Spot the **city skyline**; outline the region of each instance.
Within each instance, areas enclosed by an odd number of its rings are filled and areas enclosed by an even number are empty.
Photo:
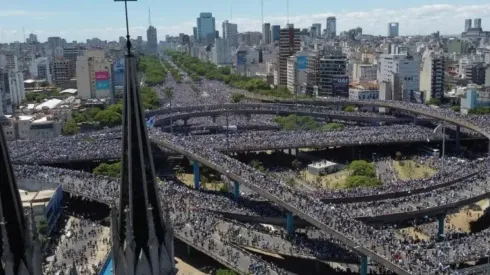
[[[377,0],[367,3],[355,0],[348,6],[337,3],[328,4],[328,8],[319,8],[323,3],[318,0],[310,0],[311,5],[301,5],[290,0],[290,11],[289,22],[300,28],[306,28],[315,23],[321,23],[324,29],[327,16],[337,16],[337,33],[359,26],[363,28],[364,33],[376,35],[387,35],[386,28],[387,22],[400,22],[400,35],[429,34],[438,30],[443,34],[460,34],[464,29],[464,20],[468,18],[482,18],[482,29],[490,29],[490,4],[477,0],[465,5],[459,5],[453,0],[446,0],[443,4],[418,0],[404,3],[391,3],[385,0]],[[103,40],[116,41],[125,30],[120,24],[124,19],[121,15],[124,6],[109,0],[103,3],[97,2],[98,10],[91,11],[96,2],[92,0],[77,3],[77,12],[73,12],[73,6],[58,0],[48,0],[41,3],[32,3],[28,0],[20,0],[13,4],[7,4],[0,12],[0,43],[24,41],[23,27],[27,38],[30,33],[37,34],[40,41],[45,41],[48,36],[59,36],[71,41],[84,41],[89,38],[97,37]],[[196,0],[189,0],[177,3],[160,3],[154,0],[140,0],[137,5],[129,3],[129,11],[132,18],[131,36],[135,38],[140,35],[146,38],[146,31],[148,27],[148,6],[152,11],[152,23],[156,27],[159,40],[164,40],[165,35],[191,34],[200,12],[212,12],[219,26],[225,19],[238,24],[238,31],[261,31],[260,0],[254,5],[231,0],[217,0],[212,3],[204,5]],[[264,0],[264,22],[283,26],[287,23],[286,5],[282,8],[278,5],[282,0]],[[90,14],[90,20],[86,19],[86,14]],[[229,6],[233,6],[232,12]]]

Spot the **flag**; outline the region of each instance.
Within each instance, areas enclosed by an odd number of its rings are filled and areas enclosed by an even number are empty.
[[[149,129],[153,128],[156,120],[155,116],[153,116],[149,118],[146,123],[148,128],[151,128]]]

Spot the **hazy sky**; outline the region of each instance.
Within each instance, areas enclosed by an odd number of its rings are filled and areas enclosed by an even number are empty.
[[[400,21],[400,35],[415,34],[428,34],[439,30],[444,34],[458,34],[463,32],[465,18],[481,18],[484,30],[490,30],[490,4],[488,0],[477,0],[465,1],[447,0],[440,2],[429,0],[349,0],[345,1],[325,0],[290,0],[290,22],[301,28],[309,26],[313,23],[321,23],[324,29],[326,16],[337,16],[337,32],[360,26],[365,33],[386,35],[388,21]],[[60,36],[70,41],[74,40],[83,41],[88,38],[98,37],[104,40],[117,40],[119,36],[124,36],[124,3],[107,0],[18,0],[12,1],[2,0],[0,7],[0,42],[23,41],[23,26],[27,35],[34,32],[42,42],[49,36]],[[132,38],[141,35],[146,39],[146,30],[148,26],[148,8],[151,7],[152,23],[158,30],[158,39],[163,41],[165,34],[176,35],[181,32],[190,34],[200,12],[212,12],[216,20],[216,28],[221,32],[221,22],[228,19],[237,24],[239,31],[260,30],[261,18],[260,0],[166,0],[140,0],[128,3]],[[264,0],[264,21],[282,25],[287,23],[287,9],[286,0]]]

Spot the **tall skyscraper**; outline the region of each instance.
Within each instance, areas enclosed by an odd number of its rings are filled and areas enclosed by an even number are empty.
[[[271,44],[271,24],[269,23],[264,23],[262,27],[262,40],[265,45]]]
[[[336,37],[336,17],[328,17],[326,21],[326,32],[327,38],[331,39]]]
[[[474,18],[474,24],[473,24],[475,29],[480,29],[481,27],[481,20],[480,18],[476,18],[475,20]]]
[[[280,37],[280,25],[273,25],[272,28],[271,33],[272,41],[275,42],[275,41],[279,41]]]
[[[222,33],[223,38],[228,40],[228,45],[231,47],[238,47],[238,35],[237,24],[235,24],[231,23],[227,20],[222,23],[223,35]]]
[[[463,31],[467,32],[468,30],[472,28],[472,19],[466,19],[465,22],[465,30]]]
[[[289,57],[300,51],[301,40],[300,37],[300,29],[297,28],[295,29],[293,24],[288,24],[285,28],[280,30],[279,50],[278,59],[278,73],[279,81],[277,81],[278,85],[283,86],[287,86],[287,61]]]
[[[311,26],[315,28],[316,32],[317,33],[313,36],[319,38],[322,36],[322,24],[320,23],[315,23]]]
[[[193,32],[194,40],[197,40],[198,36],[197,27],[193,27]]]
[[[197,39],[200,43],[207,44],[213,44],[215,39],[216,32],[215,25],[215,19],[212,15],[212,13],[206,12],[202,12],[204,13],[200,13],[200,17],[198,18],[197,19],[197,27],[198,39]]]
[[[157,31],[155,27],[151,26],[150,25],[147,31],[148,49],[148,53],[151,55],[157,55],[158,53],[158,52]]]
[[[399,23],[397,22],[392,22],[388,23],[388,37],[392,37],[391,38],[399,36]]]

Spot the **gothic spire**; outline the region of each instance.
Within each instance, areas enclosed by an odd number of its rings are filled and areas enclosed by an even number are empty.
[[[135,274],[138,270],[153,270],[152,266],[160,266],[160,271],[164,265],[173,272],[167,273],[150,274],[154,275],[162,275],[173,274],[175,269],[173,259],[158,263],[153,263],[153,259],[161,259],[160,255],[151,257],[149,242],[158,246],[158,252],[163,247],[167,247],[165,236],[171,224],[164,222],[158,191],[153,162],[139,90],[139,83],[137,77],[137,68],[135,58],[128,47],[128,53],[125,58],[125,81],[123,103],[123,126],[121,176],[119,205],[116,229],[114,233],[118,234],[117,245],[113,244],[115,249],[124,249],[124,259],[120,258],[113,262],[124,262],[127,266],[127,274]],[[113,255],[121,255],[116,250]],[[119,270],[116,265],[114,270]]]
[[[2,242],[0,255],[8,255],[9,262],[8,266],[0,265],[0,273],[5,273],[4,268],[12,268],[16,275],[20,266],[31,259],[25,259],[26,251],[29,241],[25,239],[27,238],[26,230],[28,230],[21,201],[12,166],[2,125],[2,120],[0,117],[0,173],[1,177],[0,184],[0,219],[3,222],[1,232],[0,241]]]

